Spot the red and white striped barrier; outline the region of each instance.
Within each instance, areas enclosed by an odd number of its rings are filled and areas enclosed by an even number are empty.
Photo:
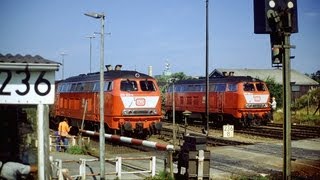
[[[174,151],[174,146],[169,144],[163,144],[151,141],[144,140],[138,139],[122,136],[108,134],[104,134],[105,138],[114,141],[118,141],[130,144],[139,145],[152,148],[159,150],[166,151]],[[80,129],[79,131],[90,135],[99,136],[100,134],[100,133],[93,131],[84,130]]]

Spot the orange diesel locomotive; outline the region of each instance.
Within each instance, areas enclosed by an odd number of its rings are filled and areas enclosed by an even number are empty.
[[[243,77],[231,76],[226,77],[210,78],[209,83],[209,110],[210,122],[215,124],[228,123],[237,124],[239,123],[244,126],[247,126],[255,124],[267,123],[270,119],[270,108],[268,104],[270,95],[266,85],[263,81],[247,76]],[[193,119],[196,118],[205,121],[206,103],[206,83],[205,79],[197,79],[195,80],[182,80],[170,85],[166,93],[165,109],[167,117],[172,118],[173,91],[174,92],[175,104],[175,112],[177,121],[183,118],[183,113],[186,110],[193,112],[189,118]]]
[[[117,134],[134,136],[138,134],[146,136],[158,132],[161,128],[161,105],[159,88],[154,78],[145,74],[135,71],[113,70],[109,70],[104,72],[105,85],[104,90],[104,115],[106,131],[111,130],[111,133]],[[84,129],[99,130],[100,119],[99,106],[99,94],[100,88],[99,73],[91,73],[89,74],[83,74],[65,79],[57,83],[56,101],[53,110],[55,119],[60,120],[65,117],[71,121],[72,126],[80,127],[83,118],[84,120]]]

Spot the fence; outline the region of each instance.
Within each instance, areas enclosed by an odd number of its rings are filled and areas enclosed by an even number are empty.
[[[133,174],[150,173],[152,177],[154,177],[156,172],[156,157],[154,156],[150,156],[150,157],[126,158],[119,157],[108,159],[105,160],[111,162],[116,162],[115,170],[114,172],[110,171],[104,175],[114,175],[118,178],[121,179],[122,175],[127,174]],[[75,160],[66,160],[62,161],[61,159],[51,160],[52,166],[52,170],[54,174],[56,174],[58,180],[62,180],[68,176],[72,178],[79,178],[79,177],[83,180],[88,176],[100,176],[100,174],[99,173],[95,173],[87,174],[86,172],[87,162],[93,162],[100,161],[97,159],[80,159],[79,161]],[[144,169],[136,171],[124,171],[122,167],[123,167],[123,161],[126,160],[149,160],[149,169]],[[79,174],[75,175],[68,175],[62,165],[62,163],[78,163],[80,162],[79,170]]]
[[[54,150],[53,149],[54,147],[56,151],[58,151],[61,149],[59,148],[64,146],[60,139],[60,136],[53,135],[49,135],[49,148],[50,152]],[[78,137],[76,136],[69,136],[68,138],[69,142],[68,146],[73,146],[78,145]],[[85,144],[89,144],[90,142],[90,137],[82,137],[82,142],[85,142]]]

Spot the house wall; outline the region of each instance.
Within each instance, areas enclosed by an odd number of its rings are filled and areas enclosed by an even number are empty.
[[[21,162],[27,164],[32,164],[36,163],[37,155],[37,149],[35,146],[37,130],[36,125],[36,120],[30,119],[25,111],[20,106],[12,105],[0,105],[0,118],[1,116],[0,125],[1,132],[0,141],[0,159],[3,161],[12,161]]]

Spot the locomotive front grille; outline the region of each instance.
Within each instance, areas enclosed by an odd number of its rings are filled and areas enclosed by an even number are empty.
[[[262,108],[266,108],[269,106],[267,104],[263,103],[257,104],[259,103],[247,103],[246,106],[246,108],[260,108],[258,109]]]
[[[156,109],[125,109],[122,114],[124,115],[122,116],[132,116],[145,115],[143,116],[152,115],[157,115],[157,113]]]

